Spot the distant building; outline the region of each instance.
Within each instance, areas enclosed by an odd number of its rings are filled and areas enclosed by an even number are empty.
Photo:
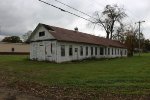
[[[0,42],[0,55],[5,54],[29,54],[29,47],[30,49],[29,44],[21,43],[12,43],[4,42]]]
[[[68,61],[79,60],[89,58],[109,58],[122,57],[126,57],[127,55],[127,50],[124,44],[120,43],[119,41],[111,40],[96,36],[80,32],[79,32],[77,28],[75,29],[77,30],[70,30],[52,26],[47,25],[43,24],[39,24],[36,28],[31,35],[29,39],[30,43],[30,59],[34,60],[45,61],[50,61],[59,62],[57,63]]]

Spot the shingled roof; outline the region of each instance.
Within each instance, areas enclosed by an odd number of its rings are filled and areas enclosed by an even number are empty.
[[[40,25],[42,25],[48,30],[49,30],[52,35],[59,41],[71,42],[82,43],[92,44],[106,46],[117,47],[122,48],[126,48],[124,44],[118,41],[114,40],[107,39],[102,37],[92,35],[85,33],[72,30],[70,30],[66,29],[53,26],[42,24]]]

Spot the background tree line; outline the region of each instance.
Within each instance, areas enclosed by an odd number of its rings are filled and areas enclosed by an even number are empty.
[[[145,39],[143,33],[141,32],[139,33],[138,27],[135,26],[135,24],[133,25],[129,23],[126,23],[125,19],[127,16],[126,12],[125,14],[125,9],[122,7],[117,6],[119,5],[106,5],[106,6],[102,12],[98,11],[97,10],[94,14],[93,12],[93,17],[89,20],[93,20],[89,24],[93,25],[95,27],[97,26],[104,29],[106,34],[106,38],[109,39],[117,40],[125,44],[128,50],[128,56],[133,56],[133,53],[138,51],[139,45],[138,41],[142,42],[140,43],[141,51],[146,52],[150,52],[150,41],[149,39]],[[139,41],[139,37],[140,35],[140,39]]]

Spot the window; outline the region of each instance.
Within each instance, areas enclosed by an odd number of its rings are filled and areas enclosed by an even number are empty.
[[[118,50],[118,55],[120,55],[119,48]]]
[[[127,51],[125,49],[125,55],[127,55]]]
[[[13,52],[16,50],[13,48],[10,50]]]
[[[63,45],[61,45],[61,56],[65,56],[65,46]]]
[[[69,56],[72,56],[73,55],[72,46],[71,44],[69,47]]]
[[[91,55],[93,55],[93,47],[91,47]]]
[[[78,48],[75,48],[75,52],[78,52]]]
[[[108,48],[108,55],[110,55],[110,48]]]
[[[86,56],[88,56],[88,47],[86,47]]]
[[[51,53],[52,55],[52,50],[53,46],[51,42]]]
[[[103,47],[100,47],[100,55],[103,55],[104,54],[104,50]]]
[[[105,46],[105,55],[107,55],[107,48]]]
[[[116,54],[116,48],[115,50],[115,56]]]
[[[43,32],[39,32],[39,37],[45,36],[45,31],[41,31]]]
[[[84,47],[80,46],[80,55],[83,56],[83,48]]]
[[[95,47],[95,55],[97,55],[97,47]]]
[[[113,47],[112,49],[112,56],[113,54]]]
[[[122,57],[122,50],[120,50],[120,54]]]

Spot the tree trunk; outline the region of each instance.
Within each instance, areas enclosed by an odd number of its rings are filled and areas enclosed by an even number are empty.
[[[111,33],[107,32],[106,31],[107,35],[106,33],[106,38],[109,39],[109,34]]]
[[[113,19],[110,31],[110,39],[112,39],[113,29],[115,21]]]

